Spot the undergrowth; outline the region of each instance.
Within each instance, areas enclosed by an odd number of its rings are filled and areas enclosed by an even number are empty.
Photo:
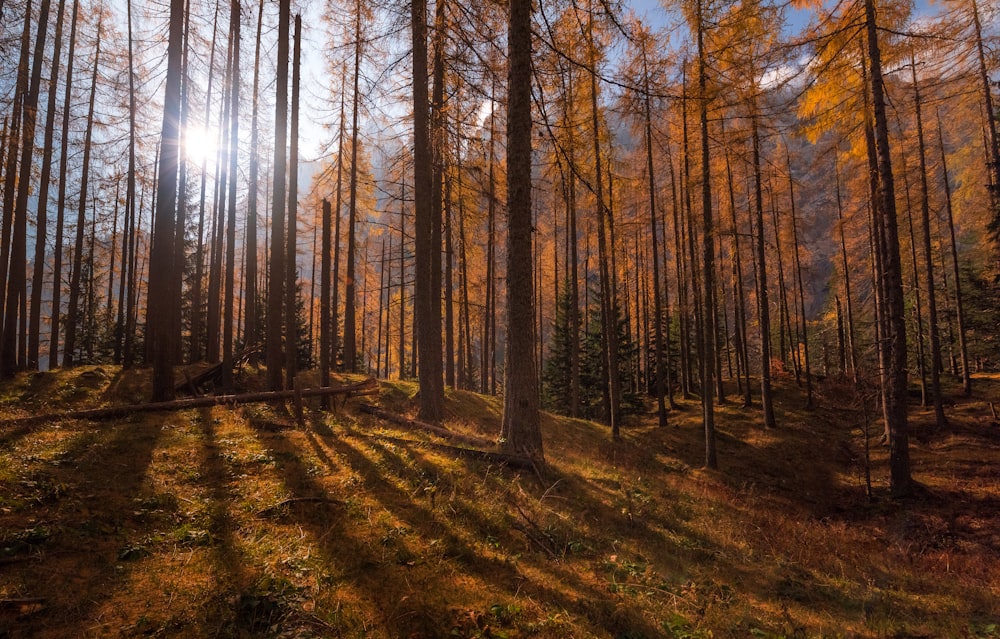
[[[917,498],[902,502],[888,499],[886,453],[870,430],[872,496],[866,482],[863,411],[849,388],[829,381],[821,390],[820,409],[806,412],[801,391],[786,380],[778,383],[778,430],[761,430],[757,411],[729,403],[718,408],[720,470],[703,470],[698,405],[689,401],[672,413],[664,430],[650,414],[630,424],[616,443],[603,425],[545,414],[543,423],[547,464],[539,473],[518,471],[423,444],[435,437],[362,416],[352,402],[326,414],[313,405],[301,426],[284,408],[261,405],[148,414],[97,423],[57,419],[36,428],[0,425],[0,637],[150,636],[155,637],[610,637],[614,638],[949,637],[1000,639],[1000,484],[1000,427],[992,423],[987,401],[1000,395],[1000,379],[980,377],[973,399],[953,397],[948,431],[936,431],[930,411],[912,408],[914,476],[923,487]],[[9,417],[139,401],[149,387],[145,375],[109,367],[21,375],[0,387],[0,416]],[[499,431],[500,401],[465,391],[449,391],[447,428],[493,440]],[[380,403],[389,410],[414,416],[417,387],[409,382],[383,382]],[[260,385],[252,374],[240,381],[249,389]]]

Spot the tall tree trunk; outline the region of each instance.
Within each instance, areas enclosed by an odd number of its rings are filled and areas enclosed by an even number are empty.
[[[206,319],[203,310],[204,248],[205,214],[207,191],[207,154],[202,157],[200,172],[200,190],[198,224],[195,253],[195,271],[192,290],[192,301],[190,334],[191,358],[194,361],[202,360]],[[204,117],[206,128],[210,121],[214,78],[219,6],[217,0],[214,14],[209,66]],[[253,152],[256,153],[256,144],[252,144]],[[253,115],[256,116],[256,108]]]
[[[839,158],[835,155],[835,170],[836,194],[843,275],[844,281],[844,293],[846,302],[847,322],[846,340],[847,344],[847,357],[853,379],[857,386],[859,382],[853,315],[850,270],[849,266],[843,210],[839,164]]]
[[[752,394],[750,378],[749,352],[747,330],[746,305],[744,289],[744,278],[740,245],[740,226],[737,217],[732,169],[728,145],[725,150],[725,159],[732,230],[732,264],[733,288],[735,292],[735,344],[737,351],[737,368],[742,371],[743,379],[740,385],[743,395],[743,407],[748,408],[752,406]]]
[[[340,257],[341,245],[342,189],[343,167],[343,147],[345,128],[344,118],[345,108],[345,98],[344,83],[346,79],[346,71],[342,69],[341,82],[337,162],[337,171],[335,201],[333,210],[335,231],[334,232],[334,259],[332,279],[332,290],[331,343],[330,347],[332,367],[337,368],[337,354],[340,349],[339,330]]]
[[[696,329],[700,326],[700,321],[697,317],[700,310],[694,273],[695,273],[693,232],[691,214],[691,187],[690,164],[691,160],[688,125],[687,60],[682,63],[682,97],[681,101],[682,159],[680,182],[682,190],[683,208],[679,213],[677,231],[680,239],[679,254],[681,285],[681,313],[680,317],[682,381],[684,398],[689,400],[694,384],[691,357],[691,336],[690,327],[692,306],[694,309]],[[700,339],[696,333],[696,347],[700,350],[701,344]]]
[[[715,440],[714,415],[712,392],[713,365],[716,349],[715,339],[716,333],[714,310],[715,277],[714,270],[714,226],[712,204],[709,140],[707,78],[707,56],[704,43],[703,2],[698,0],[697,13],[699,115],[701,139],[701,166],[703,229],[702,233],[703,249],[703,291],[705,306],[703,313],[702,341],[702,402],[705,442],[705,467],[713,469],[718,467]]]
[[[134,42],[132,27],[132,0],[127,0],[127,16],[129,83],[129,144],[126,186],[125,218],[123,226],[124,237],[119,292],[119,303],[115,326],[115,362],[120,363],[126,368],[131,366],[131,349],[128,345],[133,337],[125,331],[135,293],[133,284],[132,257],[135,252],[136,235],[134,230],[136,225],[136,182],[135,178],[136,162],[136,98],[135,93]]]
[[[618,317],[610,262],[614,246],[613,239],[609,245],[606,226],[611,218],[604,198],[599,116],[597,100],[596,53],[593,30],[593,9],[592,4],[588,13],[588,58],[590,66],[590,110],[595,170],[594,182],[597,205],[597,220],[601,293],[601,317],[603,356],[606,380],[605,397],[606,417],[611,428],[613,440],[620,438],[620,403],[621,391],[617,323]]]
[[[535,342],[533,312],[531,241],[532,225],[531,180],[531,0],[512,0],[509,5],[508,57],[507,144],[508,156],[507,323],[504,408],[501,430],[501,440],[506,449],[519,452],[541,461],[543,456],[539,409],[538,378],[532,354]]]
[[[284,297],[285,260],[284,249],[285,203],[286,148],[287,140],[288,73],[290,6],[289,0],[279,0],[279,31],[278,36],[275,125],[274,130],[275,140],[273,174],[271,250],[268,293],[267,338],[265,358],[268,374],[268,384],[271,390],[281,390],[283,385],[282,364],[282,313]],[[287,258],[294,259],[294,255]]]
[[[285,330],[286,352],[286,388],[292,389],[297,371],[298,349],[299,340],[297,316],[297,304],[299,292],[297,277],[297,217],[298,179],[299,107],[301,52],[301,15],[296,14],[294,23],[291,114],[290,129],[290,150],[288,176],[288,198],[287,211],[288,225],[286,238]]]
[[[488,165],[487,227],[485,300],[484,305],[482,338],[481,393],[486,394],[496,394],[495,355],[495,287],[496,283],[495,268],[495,214],[496,202],[494,165],[495,167],[495,116],[496,98],[494,81],[491,86],[491,102]]]
[[[889,366],[887,384],[883,390],[889,434],[891,490],[894,497],[903,497],[912,493],[913,483],[910,472],[906,396],[907,389],[906,350],[906,334],[895,198],[882,72],[874,0],[865,0],[866,27],[875,129],[875,146],[878,163],[880,211],[885,234],[884,288],[886,293],[888,362]]]
[[[916,73],[915,61],[911,51],[911,69],[914,92],[921,193],[922,244],[924,256],[926,283],[928,294],[928,315],[931,356],[931,387],[936,421],[938,428],[943,428],[948,424],[943,409],[940,375],[943,368],[942,361],[937,309],[934,268],[931,241],[929,189],[920,91]]]
[[[322,201],[322,235],[320,277],[321,282],[320,305],[320,355],[319,359],[320,375],[320,387],[328,387],[330,383],[331,339],[331,286],[332,214],[330,202],[325,197]],[[321,401],[321,406],[324,410],[329,409],[330,403],[328,397]]]
[[[180,138],[178,128],[181,106],[181,100],[184,0],[171,0],[168,45],[168,59],[157,183],[157,198],[149,272],[149,292],[147,306],[147,331],[152,351],[153,375],[152,401],[166,401],[174,398],[173,368],[177,342],[180,336],[175,331],[179,324],[180,300],[170,297],[175,289],[173,281],[181,276],[179,265],[175,264],[175,217]]]
[[[435,219],[432,140],[431,136],[428,91],[426,0],[412,0],[411,9],[413,72],[414,153],[414,179],[416,258],[416,287],[415,304],[416,326],[419,333],[417,338],[420,393],[420,419],[435,422],[444,417],[444,389],[442,369],[440,288],[434,289],[435,271],[440,272],[440,245],[434,246],[434,228],[440,221]]]
[[[755,104],[751,104],[752,152],[754,198],[756,262],[759,334],[761,353],[761,397],[763,420],[765,428],[773,428],[777,426],[773,406],[771,382],[771,348],[770,309],[767,274],[764,229],[762,173],[760,151],[760,140],[758,118]]]
[[[814,409],[814,400],[809,352],[808,329],[804,296],[804,287],[797,227],[797,213],[795,203],[795,187],[789,150],[786,143],[786,168],[788,173],[790,206],[793,247],[793,256],[797,279],[800,323],[804,371],[807,395],[806,410]],[[796,353],[799,349],[798,343],[796,344]]]
[[[101,22],[98,21],[98,35],[93,68],[87,121],[84,142],[84,151],[80,190],[73,266],[71,278],[65,345],[63,357],[63,367],[71,367],[74,363],[79,313],[79,298],[82,269],[83,246],[86,221],[85,215],[89,183],[90,159],[92,148],[93,128],[101,39],[100,41]],[[174,122],[172,131],[176,132],[177,126]],[[176,185],[174,185],[174,195],[176,198]],[[173,241],[168,242],[172,250]],[[171,230],[173,220],[171,214]]]
[[[661,296],[660,260],[657,227],[657,216],[656,187],[653,153],[652,120],[649,85],[649,74],[645,41],[643,41],[642,55],[643,59],[643,105],[649,208],[652,249],[654,320],[654,338],[655,392],[657,403],[658,425],[664,428],[667,424],[665,397],[665,363],[663,344],[663,328],[662,324],[663,312]]]
[[[983,96],[988,136],[988,155],[989,189],[991,212],[989,227],[996,245],[995,250],[995,259],[1000,263],[1000,140],[998,136],[992,93],[993,84],[986,63],[986,54],[983,40],[981,19],[977,0],[972,0],[972,13],[978,62],[978,70]]]
[[[916,322],[917,368],[920,379],[921,406],[926,407],[928,403],[928,396],[924,331],[923,300],[919,282],[919,270],[917,260],[917,245],[913,221],[913,209],[911,204],[909,182],[906,170],[902,170],[902,175],[904,182],[905,205],[907,214],[907,223],[909,235],[911,266],[911,287],[914,293]],[[905,155],[902,162],[906,165]]]
[[[257,286],[258,268],[257,258],[258,246],[257,232],[258,214],[259,134],[258,112],[259,108],[260,55],[264,0],[260,0],[258,10],[254,62],[254,74],[251,122],[248,203],[245,237],[245,276],[244,293],[245,315],[244,344],[249,353],[249,361],[255,365],[258,358],[256,352],[260,338],[259,333],[257,303],[258,290]]]
[[[454,257],[451,195],[450,182],[445,182],[445,188],[444,223],[445,227],[444,234],[445,256],[443,293],[445,305],[445,384],[452,388],[456,388],[455,351],[455,328],[453,267]]]
[[[57,12],[55,32],[48,91],[46,122],[44,131],[43,154],[38,196],[38,206],[36,218],[36,231],[30,317],[28,332],[29,337],[27,365],[30,370],[37,370],[39,366],[42,294],[44,286],[44,272],[48,219],[47,215],[52,165],[52,155],[58,82],[65,8],[65,0],[60,0]]]
[[[431,262],[431,290],[434,296],[436,312],[441,325],[442,279],[443,273],[441,252],[443,243],[442,228],[446,221],[446,195],[444,182],[446,166],[445,141],[446,137],[445,90],[446,79],[445,70],[445,48],[447,24],[446,12],[447,0],[435,0],[435,20],[432,38],[433,43],[432,58],[432,88],[430,108],[430,127],[432,158],[432,217],[433,221],[431,240],[434,256]],[[448,365],[452,369],[450,385],[454,382],[453,363],[447,349],[451,349],[451,337],[447,336],[447,344],[435,349],[445,354]],[[437,344],[441,344],[442,337],[440,327],[436,332]],[[445,322],[444,328],[447,332],[451,326],[450,320]]]
[[[227,196],[230,180],[228,160],[231,150],[226,130],[235,114],[231,113],[233,78],[233,60],[230,49],[227,54],[225,75],[219,131],[219,143],[217,153],[217,179],[215,193],[215,211],[211,234],[211,244],[208,294],[206,318],[207,327],[206,331],[207,343],[206,356],[209,362],[219,362],[221,357],[220,345],[221,337],[222,294],[224,274],[224,243],[228,202]]]
[[[946,208],[950,241],[950,248],[955,286],[955,298],[958,328],[959,345],[962,367],[963,392],[967,397],[971,396],[972,390],[971,374],[965,324],[965,312],[962,295],[952,201],[952,194],[948,170],[943,137],[943,129],[941,125],[940,112],[937,113],[937,123],[942,175],[946,204]]]
[[[234,348],[235,278],[237,179],[240,107],[240,54],[241,50],[240,7],[239,0],[231,0],[230,54],[233,58],[231,88],[229,160],[230,166],[228,216],[226,232],[226,260],[224,293],[223,318],[222,386],[225,391],[232,391],[234,383],[233,376]]]
[[[0,233],[0,333],[2,333],[2,321],[6,298],[10,261],[16,197],[20,183],[30,182],[30,176],[22,174],[18,181],[18,167],[20,156],[20,143],[22,118],[25,114],[24,106],[29,80],[30,40],[32,16],[32,5],[30,0],[25,5],[24,23],[20,40],[20,54],[12,104],[13,114],[11,130],[8,136],[8,143],[5,173],[2,226]],[[3,369],[3,353],[0,349],[0,373]]]
[[[351,172],[349,179],[347,266],[345,294],[344,365],[347,370],[353,372],[357,370],[358,359],[356,317],[356,268],[357,178],[358,180],[357,151],[359,136],[358,126],[359,106],[359,91],[361,36],[361,9],[359,1],[355,8],[355,31],[352,112]]]
[[[405,353],[406,335],[405,330],[406,308],[406,274],[405,255],[406,233],[406,184],[404,178],[401,183],[400,208],[400,235],[399,258],[399,270],[400,274],[399,291],[400,305],[398,330],[399,334],[398,352],[399,370],[399,379],[406,378],[405,365]]]

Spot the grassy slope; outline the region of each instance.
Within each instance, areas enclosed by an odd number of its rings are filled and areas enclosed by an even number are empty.
[[[756,412],[729,405],[718,412],[720,472],[700,470],[701,440],[694,402],[671,415],[672,426],[661,431],[650,418],[625,428],[623,442],[612,443],[604,426],[546,415],[543,426],[549,467],[540,478],[423,447],[390,442],[372,435],[421,438],[357,416],[350,405],[330,417],[313,413],[305,430],[263,406],[142,415],[106,423],[56,422],[34,429],[0,428],[0,637],[139,636],[434,637],[1000,637],[1000,433],[983,398],[1000,398],[1000,379],[979,378],[975,398],[952,407],[953,429],[939,434],[928,427],[933,415],[914,407],[914,475],[928,490],[904,504],[885,500],[885,450],[872,447],[875,501],[865,499],[862,424],[852,391],[828,386],[819,411],[801,412],[802,397],[794,386],[779,386],[779,430],[764,432],[756,427]],[[22,376],[0,388],[0,416],[136,401],[143,395],[143,377],[106,367]],[[500,404],[494,399],[460,391],[449,395],[450,428],[491,437],[498,433]],[[380,402],[396,411],[412,410],[412,384],[386,383]]]

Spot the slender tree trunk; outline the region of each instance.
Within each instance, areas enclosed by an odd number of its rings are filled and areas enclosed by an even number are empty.
[[[415,306],[416,326],[419,333],[417,338],[420,391],[420,419],[432,422],[440,421],[444,415],[444,388],[442,370],[440,287],[434,288],[435,272],[440,273],[440,244],[434,245],[434,226],[440,222],[435,217],[433,163],[433,154],[428,93],[426,0],[413,0],[411,8],[413,67],[414,157],[414,180],[416,255],[416,285]]]
[[[445,384],[452,388],[456,388],[455,354],[455,330],[453,264],[454,258],[451,197],[450,190],[450,182],[445,182],[445,190],[444,223],[445,227],[444,236],[445,251],[444,284],[443,288],[445,307]]]
[[[358,129],[360,60],[361,44],[361,19],[360,2],[355,6],[356,10],[353,83],[352,112],[351,170],[349,178],[349,198],[347,259],[344,342],[344,366],[348,371],[356,372],[358,361],[356,317],[356,244],[357,188],[358,169],[357,165],[359,133]]]
[[[986,53],[983,40],[981,19],[977,0],[972,0],[972,14],[978,61],[978,70],[983,96],[988,137],[988,155],[989,189],[991,213],[988,227],[997,246],[995,257],[1000,262],[1000,140],[998,136],[992,93],[993,84],[986,63]]]
[[[82,269],[83,246],[86,221],[85,215],[89,184],[90,156],[91,156],[97,82],[101,40],[98,36],[95,53],[84,145],[83,166],[82,170],[73,265],[71,280],[63,364],[66,368],[74,364],[79,313],[79,298]],[[97,29],[99,36],[101,29],[100,20]],[[174,186],[174,197],[176,197],[176,186]],[[176,131],[175,123],[171,132]],[[174,242],[169,241],[171,249]],[[173,220],[171,214],[171,230]],[[168,131],[164,131],[165,137]]]
[[[971,396],[972,390],[971,374],[965,324],[965,314],[962,295],[952,201],[952,193],[948,171],[940,115],[938,111],[937,118],[939,146],[941,158],[942,179],[944,188],[950,243],[950,248],[955,286],[955,299],[958,328],[959,345],[962,367],[963,392],[966,397]]]
[[[481,393],[486,394],[495,394],[496,389],[495,378],[495,306],[492,302],[495,298],[495,285],[496,279],[494,270],[495,260],[495,208],[496,204],[494,168],[495,162],[495,109],[496,101],[494,81],[491,90],[491,102],[488,162],[487,228],[485,299],[484,303],[482,349],[482,384]]]
[[[231,96],[234,85],[233,70],[233,60],[230,49],[227,54],[219,133],[219,145],[217,153],[217,179],[215,193],[215,213],[211,233],[211,244],[207,310],[207,343],[206,356],[209,362],[220,362],[220,354],[222,304],[224,243],[228,202],[227,195],[230,182],[230,174],[228,160],[231,150],[226,130],[232,119],[238,115],[231,112]],[[231,181],[235,181],[234,174]]]
[[[340,257],[341,245],[342,191],[343,165],[343,146],[345,127],[344,117],[345,109],[345,93],[343,87],[347,72],[342,70],[342,74],[339,119],[336,190],[333,212],[335,229],[334,234],[334,260],[332,280],[332,297],[331,304],[332,308],[331,327],[331,362],[334,369],[338,369],[337,356],[340,349],[339,330]]]
[[[250,140],[250,160],[248,180],[248,204],[245,237],[245,276],[244,293],[245,315],[244,344],[249,353],[250,364],[256,364],[258,359],[256,351],[260,342],[257,304],[258,290],[257,286],[258,268],[257,256],[258,250],[257,228],[258,222],[259,130],[258,113],[259,107],[260,55],[264,0],[260,0],[258,10],[254,60],[254,72]]]
[[[756,262],[759,334],[761,353],[761,400],[764,426],[769,429],[777,426],[773,406],[771,382],[771,345],[770,312],[766,260],[763,211],[763,197],[759,126],[756,105],[751,104],[751,111],[753,180],[754,184],[754,208],[756,227]]]
[[[649,90],[649,75],[645,44],[642,42],[644,94],[643,98],[644,120],[650,225],[650,234],[652,242],[653,293],[654,311],[654,338],[655,392],[657,403],[658,425],[664,428],[667,424],[665,397],[665,370],[666,364],[664,356],[663,341],[661,286],[659,249],[657,229],[657,213],[656,188],[653,153],[652,119]]]
[[[287,214],[288,224],[286,236],[286,275],[285,294],[286,388],[292,389],[298,367],[298,349],[299,341],[297,315],[297,304],[299,292],[297,272],[297,235],[299,140],[299,108],[301,53],[301,16],[296,14],[294,24],[292,81],[291,119],[290,124],[290,148],[288,178],[288,195]]]
[[[175,290],[174,278],[180,278],[179,265],[175,264],[175,217],[180,134],[178,130],[181,102],[184,0],[171,0],[168,45],[168,60],[157,184],[157,198],[149,272],[149,290],[147,306],[147,332],[152,350],[153,376],[152,401],[168,401],[174,398],[173,366],[179,335],[175,331],[179,324],[180,300],[170,297]]]
[[[265,358],[268,374],[268,385],[271,390],[281,390],[283,386],[282,361],[282,313],[284,297],[285,260],[284,249],[285,206],[285,179],[287,167],[286,147],[287,139],[288,74],[290,5],[289,0],[279,0],[279,26],[277,56],[276,104],[274,133],[275,139],[273,174],[271,250],[268,293],[267,336]],[[294,260],[294,255],[286,257]]]
[[[856,385],[860,383],[858,371],[853,315],[850,272],[847,248],[841,189],[841,184],[838,158],[835,155],[835,170],[836,194],[843,275],[844,281],[844,293],[846,302],[847,320],[847,329],[846,334],[848,362],[853,379]]]
[[[682,298],[680,322],[681,340],[681,356],[683,395],[685,399],[689,399],[694,385],[691,357],[691,340],[690,327],[692,302],[694,310],[696,331],[700,325],[700,302],[697,296],[697,288],[694,275],[696,268],[694,257],[693,229],[691,225],[691,204],[690,149],[688,127],[687,61],[682,62],[682,98],[680,103],[682,111],[682,148],[681,185],[683,193],[683,209],[679,216],[678,232],[681,246],[679,248]],[[696,345],[699,350],[701,346],[700,338],[696,332]]]
[[[207,191],[207,157],[203,156],[200,171],[200,189],[198,225],[195,254],[195,272],[192,290],[192,299],[190,341],[191,349],[190,356],[193,361],[202,360],[206,319],[203,312],[204,246],[205,214]],[[204,118],[207,126],[210,120],[215,66],[216,44],[219,6],[217,1],[213,22],[213,26]],[[256,154],[256,144],[252,144],[253,150]]]
[[[715,441],[714,412],[712,393],[713,364],[716,350],[715,338],[716,332],[714,310],[715,275],[714,270],[714,227],[712,203],[709,140],[707,78],[707,56],[704,44],[703,6],[701,0],[697,2],[697,20],[699,111],[701,146],[702,208],[703,218],[703,293],[705,300],[705,309],[703,313],[702,344],[702,404],[705,439],[705,467],[713,469],[718,467]]]
[[[887,337],[889,371],[887,383],[884,393],[889,434],[891,490],[894,497],[904,497],[912,493],[913,483],[910,472],[906,400],[907,382],[906,357],[906,334],[893,175],[892,171],[881,61],[875,12],[874,0],[865,0],[866,26],[875,127],[875,145],[878,163],[880,210],[885,233],[884,287],[886,292],[887,324],[889,331]]]
[[[236,305],[235,294],[235,276],[237,183],[240,103],[240,41],[241,37],[240,22],[240,0],[231,0],[231,16],[230,49],[233,62],[231,89],[229,160],[230,166],[228,217],[226,233],[226,261],[224,294],[222,370],[222,386],[225,391],[232,391],[234,384],[233,374],[234,352],[234,317]]]
[[[804,287],[798,236],[797,210],[795,204],[795,187],[789,150],[786,143],[786,168],[788,173],[790,206],[792,234],[794,252],[793,256],[797,279],[800,323],[804,371],[807,395],[806,409],[811,411],[814,407],[814,400],[809,353],[808,328],[804,295]],[[796,343],[796,353],[800,348]]]
[[[449,346],[442,345],[441,325],[442,279],[443,273],[441,252],[443,243],[442,228],[446,223],[445,216],[446,196],[444,182],[446,159],[444,146],[446,122],[445,105],[445,88],[446,81],[444,57],[446,24],[446,0],[436,0],[434,4],[435,8],[435,22],[432,34],[432,87],[430,107],[430,127],[432,162],[432,225],[431,232],[432,258],[430,266],[431,288],[439,328],[435,332],[435,343],[434,350],[439,353],[436,362]],[[445,321],[445,330],[451,325]],[[435,368],[442,368],[439,363]]]
[[[921,401],[921,406],[926,407],[928,403],[928,390],[927,383],[924,329],[923,300],[919,282],[919,270],[917,260],[917,245],[913,221],[913,209],[911,204],[909,183],[907,171],[903,169],[902,174],[904,182],[905,205],[907,214],[907,223],[909,236],[911,267],[911,287],[914,293],[916,322],[917,368],[920,379]],[[903,161],[904,167],[906,163],[904,155]]]
[[[752,394],[750,378],[749,352],[747,330],[746,303],[744,289],[744,278],[740,245],[740,225],[737,218],[734,183],[728,145],[725,150],[725,159],[732,230],[732,263],[733,287],[735,294],[735,346],[737,350],[737,368],[742,371],[743,379],[740,385],[743,396],[743,407],[748,408],[752,406]]]
[[[21,138],[22,118],[25,114],[25,95],[28,91],[30,50],[30,38],[32,17],[32,5],[30,0],[25,5],[24,23],[20,40],[20,54],[12,104],[13,114],[11,130],[8,136],[8,144],[5,173],[2,228],[0,235],[0,334],[2,329],[11,254],[11,244],[14,225],[15,204],[19,183],[30,182],[29,176],[22,174],[18,180],[18,167],[21,149],[19,137]],[[3,359],[4,353],[0,349],[0,373],[3,373],[4,364]]]
[[[52,157],[58,82],[65,8],[65,0],[59,0],[56,19],[55,33],[48,90],[46,121],[44,132],[43,155],[38,195],[38,206],[36,218],[36,231],[30,317],[28,332],[29,338],[27,363],[28,369],[35,370],[39,368],[40,333],[42,298],[48,220],[47,214],[51,179]]]
[[[405,330],[406,308],[406,274],[405,255],[406,233],[406,184],[404,178],[401,184],[400,209],[400,236],[399,259],[399,270],[400,274],[399,291],[400,305],[398,330],[399,334],[398,354],[399,368],[399,378],[403,379],[406,375],[405,368],[405,351],[406,337]]]
[[[911,51],[911,68],[914,92],[921,194],[922,246],[924,255],[926,284],[928,293],[928,315],[931,356],[931,387],[936,421],[938,428],[943,428],[948,424],[943,409],[940,374],[943,369],[938,321],[935,278],[931,241],[929,188],[920,90],[916,74],[915,60]]]
[[[332,214],[330,202],[325,197],[322,201],[322,236],[320,278],[321,282],[320,303],[320,355],[319,359],[320,375],[320,387],[328,387],[330,383],[331,339],[331,286]],[[329,409],[330,404],[328,399],[321,402],[321,407],[325,410]]]

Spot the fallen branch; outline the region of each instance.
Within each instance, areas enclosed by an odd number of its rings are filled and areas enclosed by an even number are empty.
[[[549,539],[549,537],[524,511],[516,501],[511,500],[509,503],[513,504],[515,508],[524,520],[540,535],[542,539]],[[521,526],[514,525],[516,528],[521,529],[522,533],[527,537],[533,541],[549,554],[551,558],[558,560],[558,557],[553,549],[546,544],[537,539]]]
[[[533,463],[531,459],[524,456],[499,452],[459,447],[433,442],[407,439],[377,434],[372,435],[356,434],[354,436],[365,439],[378,439],[401,445],[409,445],[420,446],[495,463],[502,463],[514,468],[529,469],[533,468]]]
[[[361,404],[358,409],[365,413],[386,421],[412,429],[420,429],[450,440],[469,445],[481,447],[492,447],[494,443],[486,439],[454,432],[439,426],[411,419],[369,404]]]
[[[302,398],[337,395],[352,397],[379,394],[378,382],[374,378],[345,386],[313,388],[309,389],[260,392],[242,394],[211,396],[160,402],[110,407],[24,417],[0,421],[0,428],[31,425],[59,420],[74,419],[102,420],[125,416],[141,412],[173,411],[224,405],[232,406],[251,403],[274,402],[294,398],[299,394]]]
[[[31,597],[27,598],[6,598],[0,599],[0,606],[5,607],[19,607],[44,604],[47,600],[45,598],[35,597]]]

